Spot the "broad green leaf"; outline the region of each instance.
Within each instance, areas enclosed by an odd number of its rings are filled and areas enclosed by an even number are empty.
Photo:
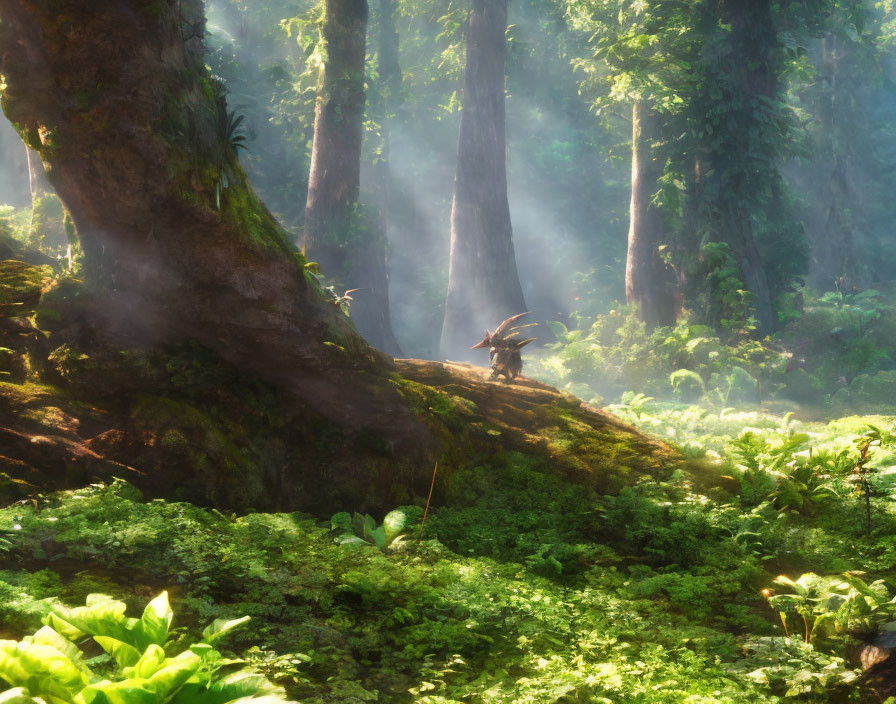
[[[45,704],[41,699],[32,697],[25,688],[19,687],[0,693],[0,704]]]
[[[131,645],[115,638],[104,636],[94,636],[94,640],[102,647],[104,651],[113,657],[120,668],[125,668],[134,666],[141,659],[141,652]]]
[[[360,538],[364,537],[364,517],[359,513],[355,512],[352,517],[352,533]]]
[[[238,701],[249,701],[258,702],[263,698],[270,697],[272,701],[281,702],[285,697],[284,690],[270,682],[262,675],[245,671],[241,671],[233,674],[206,687],[190,682],[181,689],[172,701],[172,704],[227,704]]]
[[[250,616],[245,616],[238,619],[229,620],[225,619],[218,619],[204,629],[202,635],[202,643],[208,644],[212,644],[225,635],[246,623],[250,620]]]
[[[144,610],[141,620],[142,634],[152,643],[162,646],[167,641],[169,629],[173,618],[173,612],[169,604],[167,591],[163,591],[160,595],[151,601]]]
[[[384,517],[382,525],[388,542],[392,542],[405,528],[408,518],[406,513],[403,510],[397,509],[390,512]]]
[[[341,512],[334,514],[331,518],[331,530],[337,531],[337,530],[343,533],[348,533],[352,532],[352,516],[347,512]]]
[[[88,666],[87,666],[82,653],[75,644],[70,641],[48,626],[39,629],[32,638],[32,641],[37,644],[47,645],[54,648],[65,656],[89,678],[92,678],[93,674]]]
[[[124,668],[122,673],[125,678],[140,678],[145,679],[151,677],[163,664],[166,658],[165,652],[161,646],[152,643],[143,654],[138,662],[132,667]]]
[[[372,516],[365,514],[363,521],[363,530],[362,537],[370,543],[374,543],[373,533],[376,528],[376,523]]]
[[[86,634],[56,614],[51,612],[42,619],[43,623],[64,637],[71,640],[78,640],[84,637]]]
[[[126,665],[131,665],[139,659],[139,655],[151,641],[144,635],[140,620],[125,616],[126,607],[125,603],[100,594],[93,594],[87,597],[87,606],[70,609],[60,604],[54,604],[51,613],[45,619],[45,623],[73,641],[83,634],[111,638],[128,644],[138,651],[138,657]]]
[[[369,545],[369,543],[361,538],[357,536],[351,534],[347,534],[337,538],[337,542],[340,544],[365,545]]]
[[[90,593],[85,600],[85,605],[88,607],[117,601],[114,598],[108,595],[100,593]]]
[[[371,531],[370,536],[374,545],[381,550],[384,550],[388,545],[388,540],[383,526],[381,526]]]
[[[72,696],[89,682],[89,676],[84,672],[64,654],[52,646],[34,642],[30,637],[20,642],[10,641],[0,641],[0,676],[12,687],[25,687],[32,696],[60,699],[67,702],[72,701]]]
[[[162,667],[146,680],[146,687],[155,692],[164,700],[168,699],[195,674],[202,666],[203,658],[189,650],[173,658],[166,660]]]
[[[547,324],[551,331],[560,342],[567,342],[568,328],[564,324],[558,321],[548,321]]]
[[[156,693],[145,688],[145,679],[129,679],[127,680],[114,682],[107,680],[100,681],[85,688],[75,700],[75,704],[161,704],[164,700],[160,699]]]
[[[202,659],[191,651],[187,651],[174,658],[167,659],[159,669],[149,678],[136,677],[116,682],[105,680],[86,687],[79,696],[76,704],[163,704],[171,699],[178,691],[201,667]]]

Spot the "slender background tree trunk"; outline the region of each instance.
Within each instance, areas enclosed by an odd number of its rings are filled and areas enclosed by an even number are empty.
[[[367,0],[326,0],[323,36],[326,46],[326,57],[321,75],[315,112],[314,135],[304,229],[304,246],[308,256],[319,263],[324,274],[334,279],[339,287],[359,289],[354,295],[350,313],[359,330],[373,345],[390,353],[396,353],[400,350],[392,332],[389,311],[385,236],[376,219],[363,212],[359,205],[361,156],[365,102],[365,67],[368,9]]]
[[[467,30],[465,79],[451,224],[449,280],[440,348],[442,357],[458,360],[480,359],[468,349],[481,339],[487,327],[492,329],[505,318],[525,311],[526,307],[516,265],[507,192],[506,166],[504,73],[507,17],[507,0],[474,0]]]
[[[848,79],[844,72],[844,63],[848,45],[847,41],[832,33],[822,39],[821,76],[828,83],[818,99],[819,132],[816,147],[817,156],[813,164],[817,199],[813,206],[811,234],[812,264],[810,271],[811,281],[823,290],[830,290],[842,280],[848,285],[859,285],[861,279],[855,245],[855,217],[861,210],[860,198],[853,173],[852,135],[859,127],[851,108]]]
[[[641,318],[649,328],[674,325],[677,309],[672,272],[660,256],[658,247],[665,242],[666,232],[662,214],[652,201],[659,188],[659,180],[663,173],[663,165],[652,152],[653,144],[659,136],[659,117],[646,102],[638,100],[633,107],[632,177],[629,233],[625,283],[627,303],[636,305]]]
[[[378,264],[382,268],[381,285],[378,290],[381,299],[376,307],[383,315],[382,328],[387,339],[382,348],[394,356],[400,356],[402,352],[392,330],[389,294],[389,266],[388,249],[393,180],[391,174],[391,142],[392,114],[399,100],[402,78],[402,74],[399,62],[399,40],[394,21],[395,0],[380,0],[379,11],[379,27],[377,47],[379,82],[378,104],[374,110],[381,132],[381,152],[375,167],[378,211],[378,226],[383,238],[383,245],[377,255]]]

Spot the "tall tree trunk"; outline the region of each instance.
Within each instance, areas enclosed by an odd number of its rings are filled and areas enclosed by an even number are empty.
[[[449,281],[440,347],[442,357],[458,360],[472,359],[469,347],[483,337],[486,328],[492,329],[505,318],[525,311],[526,307],[516,264],[507,192],[506,164],[504,75],[507,0],[474,0],[467,31],[465,80],[451,221]]]
[[[397,353],[399,349],[392,332],[389,311],[385,236],[375,219],[365,214],[359,206],[361,153],[365,99],[366,30],[368,15],[367,0],[326,0],[323,36],[326,46],[326,58],[320,79],[315,113],[314,136],[305,216],[304,245],[307,255],[319,263],[324,273],[346,288],[358,289],[351,305],[352,318],[360,331],[375,346],[388,352]]]
[[[392,180],[390,170],[392,114],[398,102],[401,86],[402,74],[399,62],[399,41],[394,22],[395,0],[380,0],[377,51],[379,82],[376,100],[371,102],[371,111],[379,124],[381,135],[381,151],[375,166],[376,184],[380,226],[384,234],[388,236],[390,220],[389,216],[392,193]]]
[[[388,247],[393,180],[391,176],[391,143],[392,115],[400,96],[402,76],[399,60],[399,40],[394,21],[395,0],[380,0],[379,13],[379,27],[377,47],[379,80],[378,104],[373,111],[379,123],[382,137],[381,151],[375,170],[377,177],[378,224],[384,240],[381,264],[385,283],[381,288],[382,299],[379,307],[385,314],[384,329],[388,331],[389,339],[385,351],[397,356],[402,354],[399,344],[393,335],[389,297],[389,270]]]
[[[641,318],[650,329],[675,324],[677,309],[672,272],[660,256],[659,247],[665,240],[665,226],[661,212],[652,201],[659,187],[659,180],[663,173],[663,164],[653,153],[653,144],[659,136],[659,117],[645,101],[637,100],[633,107],[632,171],[630,217],[625,285],[627,302],[637,307]]]
[[[7,81],[2,107],[29,145],[40,150],[52,184],[76,221],[97,295],[97,333],[121,344],[162,343],[196,339],[228,361],[290,390],[316,412],[347,429],[376,431],[393,447],[418,446],[426,434],[386,379],[391,362],[368,347],[332,301],[303,269],[304,262],[249,186],[231,145],[232,127],[220,86],[211,80],[204,65],[202,1],[196,0],[55,0],[0,0],[0,71]]]
[[[826,89],[819,94],[817,111],[819,134],[816,149],[817,157],[813,165],[816,176],[816,201],[813,205],[814,214],[812,231],[810,276],[815,284],[826,290],[841,282],[853,285],[860,284],[860,275],[855,245],[855,227],[854,214],[861,212],[858,189],[854,186],[852,136],[858,128],[856,116],[850,105],[848,78],[843,71],[848,42],[832,32],[822,40],[822,74],[827,80]]]
[[[739,140],[721,160],[711,166],[730,170],[719,211],[723,238],[729,244],[740,269],[744,284],[753,295],[758,330],[769,335],[774,329],[771,293],[765,268],[753,231],[752,214],[743,204],[777,174],[777,166],[764,161],[756,162],[750,151],[770,151],[770,144],[752,144],[753,133],[760,134],[763,126],[757,123],[754,113],[763,109],[763,101],[776,100],[780,87],[773,53],[777,48],[777,36],[772,14],[772,0],[720,0],[721,18],[731,26],[730,37],[733,81],[730,88],[738,94],[731,98],[736,101],[736,112],[731,118]],[[745,125],[753,125],[752,129],[745,129]]]

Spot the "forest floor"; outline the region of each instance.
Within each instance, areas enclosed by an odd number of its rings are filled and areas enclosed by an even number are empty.
[[[744,489],[735,495],[717,486],[702,486],[684,469],[660,479],[642,474],[611,495],[539,470],[531,456],[513,451],[501,466],[472,466],[456,471],[420,533],[420,506],[405,507],[407,539],[379,548],[362,540],[346,542],[330,522],[304,513],[225,513],[186,503],[146,498],[123,480],[34,497],[0,509],[0,528],[10,529],[0,572],[0,621],[3,637],[19,637],[40,625],[37,600],[55,597],[74,606],[96,591],[122,598],[136,613],[163,588],[171,593],[179,642],[185,642],[212,619],[250,615],[253,623],[226,646],[282,684],[301,702],[697,702],[856,701],[856,642],[826,627],[821,599],[806,612],[809,644],[796,612],[787,617],[791,638],[760,590],[788,591],[774,577],[861,572],[864,585],[896,572],[896,517],[889,490],[890,450],[877,450],[871,531],[867,531],[863,505],[847,478],[826,477],[830,492],[813,485],[795,488],[805,502],[798,510],[765,476],[806,456],[848,451],[869,425],[891,426],[896,417],[854,417],[810,424],[768,413],[655,404],[615,408],[624,417],[737,478]],[[550,394],[535,383],[531,388],[494,385],[495,393]],[[754,448],[735,442],[745,427],[753,431]],[[872,586],[887,598],[886,586]]]

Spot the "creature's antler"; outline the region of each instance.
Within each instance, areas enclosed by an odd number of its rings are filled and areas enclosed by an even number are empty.
[[[496,330],[493,335],[493,337],[499,337],[506,330],[509,325],[517,320],[522,317],[529,314],[528,312],[525,312],[511,317],[502,322]]]

